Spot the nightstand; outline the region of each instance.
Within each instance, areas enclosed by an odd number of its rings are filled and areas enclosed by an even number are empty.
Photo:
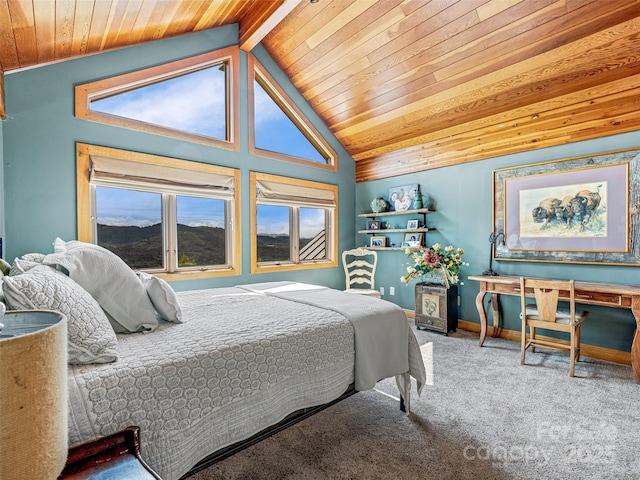
[[[162,480],[140,457],[140,446],[139,427],[132,426],[122,431],[106,437],[71,448],[69,452],[66,465],[58,480],[78,480],[82,479],[103,480]]]
[[[443,285],[424,283],[419,283],[415,285],[415,324],[417,329],[423,328],[440,332],[447,335],[449,331],[456,331],[458,325],[457,310],[457,285],[450,285],[448,289]]]

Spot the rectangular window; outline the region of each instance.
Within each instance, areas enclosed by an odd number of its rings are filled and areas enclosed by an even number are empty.
[[[95,186],[96,234],[96,243],[118,255],[133,269],[156,270],[161,270],[165,269],[164,252],[165,248],[162,230],[162,195],[158,193],[143,192],[119,188]]]
[[[290,232],[291,228],[290,217],[290,208],[285,206],[269,205],[259,205],[257,207],[257,257],[259,263],[268,262],[290,262],[292,257],[291,254],[291,239]]]
[[[177,246],[178,268],[197,267],[203,267],[215,265],[227,265],[227,241],[225,233],[225,227],[227,223],[225,211],[227,201],[217,198],[204,198],[184,196],[176,196],[177,220]]]
[[[299,208],[299,224],[300,222],[299,237],[300,252],[299,256],[301,260],[308,260],[326,258],[326,240],[325,236],[327,221],[327,210],[319,208]]]
[[[89,145],[78,144],[78,197],[79,239],[99,244],[117,254],[133,269],[145,270],[167,276],[171,279],[193,278],[221,275],[239,274],[240,234],[238,230],[239,200],[236,189],[239,184],[239,170]]]
[[[252,205],[252,274],[258,272],[333,266],[337,265],[335,252],[337,243],[337,186],[303,180],[251,172],[251,191],[256,193],[251,197]]]

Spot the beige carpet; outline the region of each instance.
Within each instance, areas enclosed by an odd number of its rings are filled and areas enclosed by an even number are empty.
[[[479,349],[477,335],[461,331],[447,337],[426,331],[416,331],[421,345],[433,341],[434,385],[425,387],[422,396],[413,398],[411,416],[404,415],[390,395],[397,396],[395,382],[389,379],[379,383],[376,391],[361,392],[270,438],[192,476],[190,480],[237,479],[367,479],[537,479],[587,480],[592,479],[639,479],[640,389],[630,367],[585,358],[576,365],[576,378],[569,378],[568,356],[564,353],[550,351],[527,354],[528,366],[519,364],[519,344],[491,338]]]

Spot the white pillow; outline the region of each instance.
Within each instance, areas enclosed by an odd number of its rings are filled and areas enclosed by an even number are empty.
[[[27,253],[29,254],[25,254],[20,257],[21,260],[26,260],[26,261],[39,263],[41,264],[46,255],[41,253]]]
[[[117,360],[117,339],[106,315],[92,296],[67,276],[48,266],[41,265],[33,268],[20,275],[3,277],[3,288],[8,306],[12,309],[41,309],[58,311],[67,317],[68,325],[68,364],[108,363]]]
[[[13,263],[10,268],[9,275],[14,276],[22,274],[34,267],[42,265],[42,263],[23,259],[24,258],[15,258]]]
[[[153,330],[159,325],[154,309],[144,287],[133,270],[119,257],[105,248],[93,244],[76,241],[65,242],[58,238],[54,243],[55,253],[45,256],[43,264],[63,267],[72,279],[92,295],[109,316],[116,331],[121,332],[133,332],[149,330]]]
[[[144,286],[149,297],[155,309],[162,319],[171,322],[178,323],[182,323],[182,312],[176,295],[169,283],[162,279],[148,273],[139,271],[137,275]]]

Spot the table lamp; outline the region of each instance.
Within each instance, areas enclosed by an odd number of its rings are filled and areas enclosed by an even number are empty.
[[[68,449],[68,427],[67,344],[67,320],[65,316],[53,311],[16,311],[4,313],[4,305],[0,303],[0,365],[0,479],[23,480],[53,480],[58,478],[65,465]]]
[[[489,237],[490,249],[489,264],[489,268],[482,273],[482,275],[491,276],[498,276],[499,274],[492,270],[493,252],[494,246],[501,238],[504,243],[504,234],[502,233],[494,234],[492,231]]]

